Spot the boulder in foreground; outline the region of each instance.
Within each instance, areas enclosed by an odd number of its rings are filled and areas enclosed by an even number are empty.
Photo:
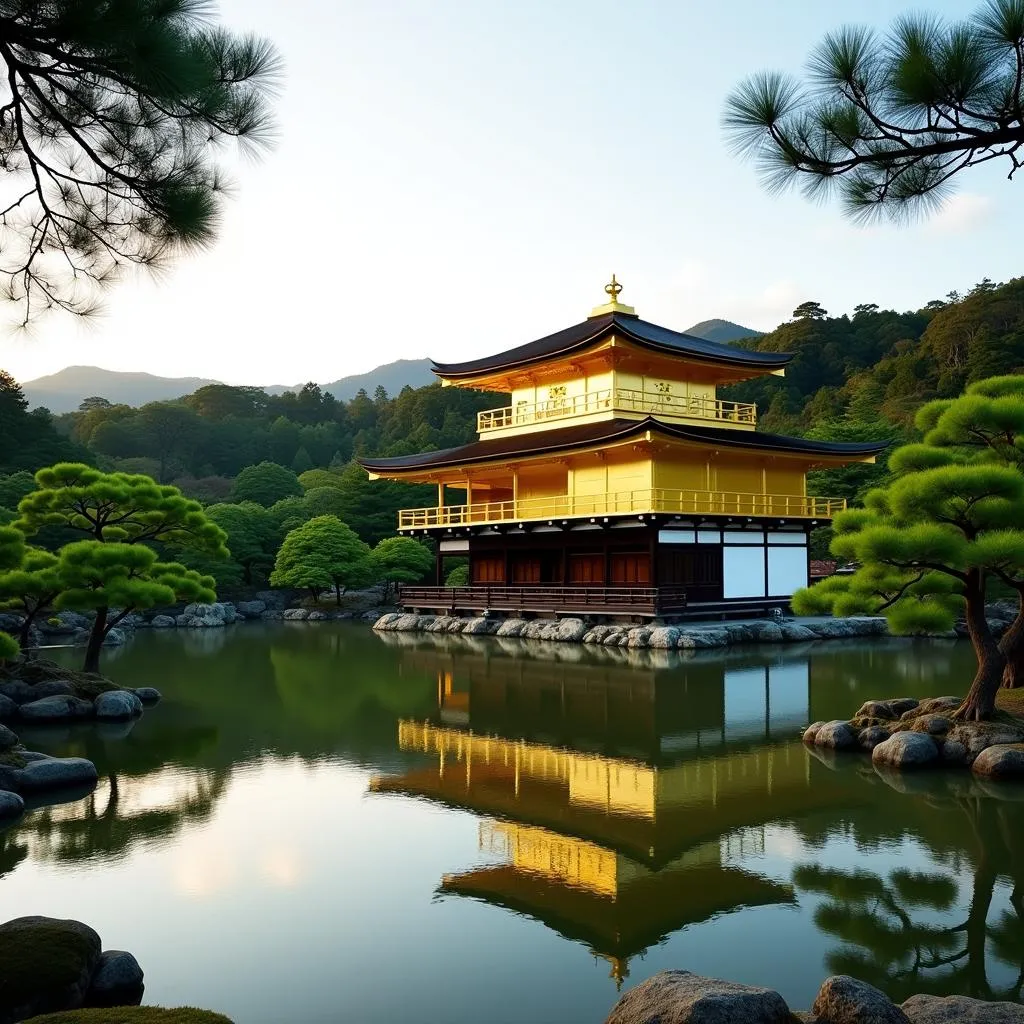
[[[793,1018],[782,996],[773,990],[728,982],[701,976],[685,971],[673,970],[658,973],[625,993],[614,1007],[606,1020],[606,1024],[790,1024]]]
[[[1024,1005],[1004,1002],[987,1002],[962,996],[940,997],[924,994],[912,996],[900,1006],[911,1024],[1024,1024]]]
[[[893,1004],[885,994],[873,986],[846,975],[838,975],[829,978],[822,984],[811,1011],[819,1020],[828,1024],[908,1024],[908,1018],[902,1010]]]
[[[898,732],[872,749],[872,762],[877,765],[900,769],[925,767],[937,761],[939,757],[939,748],[929,734],[918,732]]]

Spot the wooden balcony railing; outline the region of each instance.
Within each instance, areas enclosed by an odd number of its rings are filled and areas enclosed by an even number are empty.
[[[630,513],[662,513],[698,515],[768,516],[786,518],[829,519],[846,507],[846,499],[805,496],[656,488],[595,495],[567,495],[404,510],[399,511],[399,530]]]
[[[520,585],[489,584],[461,587],[430,587],[402,585],[397,599],[402,607],[454,611],[489,611],[559,613],[586,612],[648,616],[684,612],[687,604],[687,587],[683,585],[670,585],[658,587],[630,586],[551,585],[543,584]]]
[[[534,403],[520,403],[514,406],[478,412],[478,432],[482,433],[512,426],[522,426],[613,410],[649,413],[659,415],[694,418],[752,426],[756,425],[756,405],[727,401],[700,396],[683,396],[629,389],[616,388],[597,391]]]

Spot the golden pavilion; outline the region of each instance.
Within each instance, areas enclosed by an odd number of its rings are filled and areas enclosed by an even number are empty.
[[[766,374],[783,375],[791,356],[716,343],[647,322],[619,300],[622,287],[614,278],[605,288],[609,299],[581,323],[508,351],[460,363],[434,363],[433,370],[443,384],[510,395],[507,406],[478,413],[478,440],[461,447],[396,458],[361,460],[370,477],[437,485],[437,505],[400,511],[398,527],[402,533],[433,538],[438,545],[435,587],[404,587],[401,600],[405,607],[450,611],[671,616],[692,609],[757,609],[782,603],[808,581],[808,534],[845,506],[842,499],[807,495],[806,474],[813,469],[873,461],[885,445],[823,442],[758,432],[756,406],[718,398],[719,388]],[[470,559],[470,586],[442,588],[443,559],[455,555]]]

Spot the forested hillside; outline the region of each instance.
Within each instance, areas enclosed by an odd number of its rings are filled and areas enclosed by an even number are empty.
[[[888,312],[868,303],[856,306],[852,316],[829,317],[816,303],[803,303],[800,316],[758,339],[745,340],[743,346],[759,350],[795,353],[783,379],[770,377],[729,388],[728,398],[758,403],[762,429],[801,432],[826,422],[842,419],[867,424],[883,421],[906,428],[911,422],[916,408],[934,397],[953,397],[974,379],[1024,370],[1024,277],[997,286],[986,278],[963,297],[953,293],[914,312]]]

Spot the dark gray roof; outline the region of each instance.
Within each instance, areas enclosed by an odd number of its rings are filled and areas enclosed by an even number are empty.
[[[550,453],[585,446],[623,441],[649,430],[677,439],[739,449],[769,451],[786,451],[809,455],[858,456],[877,455],[888,446],[888,442],[854,443],[825,442],[732,428],[683,426],[648,417],[641,420],[619,419],[511,436],[488,438],[459,447],[394,458],[357,460],[369,472],[435,468]]]
[[[482,373],[523,367],[557,356],[565,356],[585,348],[613,333],[626,337],[642,348],[704,362],[721,364],[767,372],[784,367],[793,358],[789,353],[755,352],[681,333],[647,322],[633,315],[612,312],[583,322],[543,338],[491,356],[459,363],[433,363],[433,372],[447,380],[471,377]]]

